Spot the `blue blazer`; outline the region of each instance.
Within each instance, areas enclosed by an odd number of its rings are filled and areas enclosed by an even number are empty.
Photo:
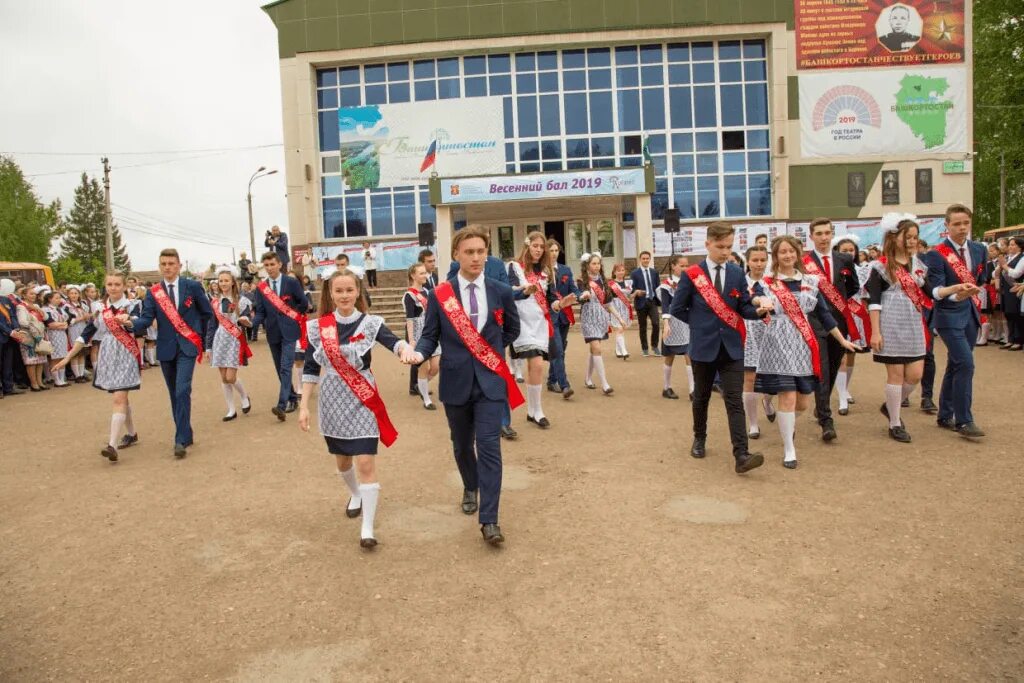
[[[414,350],[428,359],[440,343],[443,349],[440,362],[439,400],[444,404],[461,405],[468,404],[475,379],[486,398],[496,401],[508,401],[507,389],[504,381],[495,373],[488,369],[471,354],[446,316],[440,309],[438,298],[432,295],[428,300],[423,332]],[[485,285],[487,292],[487,318],[480,334],[498,355],[504,357],[504,348],[509,345],[519,336],[520,324],[513,291],[510,287],[485,276]],[[466,303],[461,301],[458,277],[454,276],[448,279],[464,308]],[[494,314],[497,309],[503,309],[503,325],[498,325]]]
[[[296,342],[300,338],[301,332],[300,326],[267,302],[260,290],[256,288],[254,299],[254,310],[253,327],[258,328],[262,322],[265,326],[268,343]],[[281,290],[278,295],[293,309],[300,313],[306,313],[309,308],[308,300],[300,282],[295,277],[281,274]]]
[[[156,320],[158,325],[157,350],[157,359],[161,361],[171,361],[180,353],[188,357],[196,357],[200,351],[192,343],[178,333],[156,303],[152,293],[147,291],[140,314],[133,322],[133,330],[135,334],[141,334]],[[208,296],[199,282],[179,276],[178,312],[186,324],[196,332],[201,340],[205,339],[207,325],[213,313]],[[166,290],[166,284],[161,280],[160,285]]]
[[[671,315],[690,324],[690,338],[689,353],[691,360],[699,362],[714,362],[718,357],[720,349],[723,345],[732,360],[742,360],[744,356],[744,346],[739,332],[728,326],[717,316],[697,290],[685,270],[679,281],[671,307]],[[756,320],[761,319],[752,303],[744,272],[738,265],[726,263],[723,299],[729,308],[737,311],[742,318]],[[706,260],[702,260],[699,266],[708,278],[713,281],[706,265]],[[734,290],[739,296],[732,296]]]
[[[637,267],[630,275],[633,285],[633,290],[645,290],[645,295],[636,297],[634,301],[635,308],[640,309],[647,307],[648,301],[652,301],[656,304],[660,303],[655,293],[660,283],[659,275],[656,269],[652,267],[647,267],[651,283],[651,290],[646,292],[643,271],[645,269]]]
[[[575,276],[571,268],[564,264],[557,264],[557,268],[555,272],[555,292],[560,300],[561,299],[574,293],[578,298],[581,294],[576,282]],[[552,319],[553,324],[570,325],[564,311],[560,310]]]
[[[980,313],[971,299],[957,302],[948,297],[934,302],[931,325],[934,329],[953,328],[964,328],[973,320],[974,324],[980,326]],[[931,296],[936,288],[954,285],[961,282],[954,271],[942,255],[933,249],[924,254],[922,259],[928,268],[926,295]],[[990,280],[986,269],[987,251],[984,245],[969,240],[965,243],[972,265],[972,272],[980,286]],[[955,251],[957,246],[947,239],[942,242]]]
[[[0,345],[6,344],[9,341],[11,333],[19,328],[15,307],[9,298],[5,296],[0,296],[0,306],[7,314],[10,319],[10,322],[0,313]]]

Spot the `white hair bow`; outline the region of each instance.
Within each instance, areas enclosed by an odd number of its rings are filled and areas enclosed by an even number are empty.
[[[581,262],[587,262],[593,257],[597,255],[598,254],[585,253],[581,255]]]
[[[846,240],[852,241],[856,245],[860,246],[860,236],[853,233],[849,233],[844,235],[837,235],[833,238],[832,243],[833,248],[840,242]]]
[[[908,213],[898,213],[892,212],[884,215],[880,221],[880,226],[884,232],[897,232],[900,223],[906,220],[912,221],[916,223],[918,220],[916,215]]]
[[[215,275],[218,275],[223,272],[229,272],[233,277],[238,278],[239,276],[239,272],[237,267],[233,265],[227,264],[222,264],[215,269]]]

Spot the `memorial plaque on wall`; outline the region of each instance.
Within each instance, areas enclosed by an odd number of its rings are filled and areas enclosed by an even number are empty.
[[[853,207],[863,207],[866,202],[865,172],[848,172],[848,206]]]
[[[933,184],[932,169],[929,168],[915,169],[915,200],[917,204],[926,203],[933,203]]]
[[[895,170],[884,170],[882,173],[882,205],[898,205],[900,201],[899,171]]]

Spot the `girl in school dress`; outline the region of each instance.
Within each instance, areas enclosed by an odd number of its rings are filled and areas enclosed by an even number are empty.
[[[408,280],[409,286],[403,297],[406,322],[406,337],[411,346],[415,346],[422,334],[425,322],[425,312],[430,291],[424,288],[428,278],[424,264],[416,263],[408,268]],[[439,361],[441,350],[439,345],[430,358],[425,360],[417,369],[417,387],[425,409],[433,411],[437,408],[430,399],[429,382],[439,373]]]
[[[611,310],[613,314],[610,319],[612,330],[614,334],[616,357],[628,361],[629,355],[624,332],[631,323],[635,316],[632,304],[634,298],[632,290],[632,280],[628,279],[625,264],[619,262],[613,266],[611,277],[608,283],[611,294]]]
[[[759,398],[769,422],[774,422],[776,418],[775,409],[771,401],[771,396],[759,394],[755,390],[755,381],[761,343],[771,318],[767,317],[762,320],[745,320],[746,332],[746,341],[744,349],[744,376],[743,401],[747,422],[748,438],[757,439],[761,436],[758,421],[758,406]],[[747,286],[752,297],[763,297],[766,286],[763,279],[768,265],[767,247],[753,246],[746,251],[747,273]]]
[[[104,307],[76,339],[70,352],[56,367],[62,368],[90,342],[102,329],[103,334],[98,351],[98,363],[94,366],[93,386],[111,394],[113,398],[113,408],[108,442],[101,451],[101,455],[111,462],[118,462],[119,450],[135,445],[139,439],[135,428],[128,396],[130,391],[138,390],[141,385],[141,354],[130,330],[126,330],[118,320],[119,316],[128,316],[133,307],[131,301],[125,294],[125,276],[118,272],[111,272],[106,276],[105,287],[108,297]]]
[[[839,414],[844,416],[849,413],[849,405],[856,403],[850,392],[850,385],[857,355],[856,353],[845,353],[837,374],[835,383],[839,402]],[[861,302],[867,298],[865,286],[871,270],[871,262],[855,265],[855,270],[860,286],[858,293],[853,297],[857,302]],[[834,249],[841,253],[848,254],[856,263],[858,243],[855,237],[842,237],[835,241]],[[866,347],[869,340],[862,318],[854,314],[853,319],[860,339],[858,351],[866,351]]]
[[[664,380],[662,396],[668,399],[679,399],[678,395],[673,391],[671,379],[674,360],[677,355],[683,356],[687,373],[688,392],[691,402],[693,398],[693,372],[687,355],[690,339],[689,324],[669,314],[680,276],[689,264],[685,256],[672,254],[666,265],[667,278],[660,283],[656,290],[661,305],[662,331],[663,380]]]
[[[223,396],[228,410],[222,421],[231,421],[237,417],[234,394],[238,394],[242,412],[248,414],[251,408],[251,400],[238,374],[238,368],[248,365],[248,359],[251,355],[246,338],[246,328],[251,327],[252,305],[248,299],[241,297],[238,282],[230,270],[224,269],[217,274],[218,294],[211,302],[215,315],[208,323],[207,330],[206,347],[211,357],[210,366],[219,369]]]
[[[320,429],[330,452],[336,456],[337,471],[352,495],[345,511],[350,519],[363,515],[360,545],[364,548],[375,548],[374,522],[380,487],[377,481],[375,461],[379,440],[389,446],[396,435],[388,419],[370,368],[372,347],[379,344],[399,357],[407,343],[395,336],[380,317],[366,313],[362,280],[349,270],[341,269],[332,274],[324,283],[319,310],[323,317],[308,323],[308,346],[302,379],[303,387],[299,411],[299,425],[305,431],[309,431],[309,402],[314,386],[319,385],[318,413]],[[376,403],[378,410],[374,413],[350,388],[350,380],[372,390],[371,403]],[[335,358],[343,372],[354,370],[350,379],[342,378],[330,355],[336,349],[339,354]],[[321,322],[327,318],[334,324],[326,343]]]
[[[508,266],[509,285],[527,297],[515,301],[520,320],[520,334],[512,343],[512,356],[526,363],[527,421],[546,430],[551,425],[542,408],[542,398],[544,373],[544,362],[548,361],[552,335],[551,306],[557,299],[554,289],[554,272],[545,234],[534,230],[528,235],[518,260],[512,261]]]
[[[817,347],[818,341],[806,315],[813,311],[831,335],[847,350],[855,350],[855,346],[843,337],[818,287],[818,277],[803,272],[801,243],[794,236],[784,235],[772,241],[772,277],[765,278],[765,293],[772,301],[774,312],[761,341],[754,389],[757,393],[778,395],[777,421],[784,445],[784,466],[794,470],[798,464],[794,440],[796,414],[805,410],[820,378],[816,376],[815,361],[816,357],[800,329],[808,331],[813,345]]]
[[[68,341],[72,342],[81,335],[91,318],[89,307],[82,298],[81,289],[78,285],[69,285],[67,289],[67,297],[65,303],[65,309],[67,313],[69,326],[67,332]],[[75,383],[84,383],[88,381],[85,375],[85,362],[81,357],[77,357],[69,363]]]
[[[50,371],[53,378],[55,387],[64,388],[70,386],[65,379],[65,370],[56,368],[57,363],[66,356],[70,347],[67,331],[70,325],[68,314],[63,304],[60,292],[46,292],[43,298],[43,304],[44,323],[46,327],[46,338],[54,348],[49,357]]]
[[[45,315],[37,302],[42,292],[40,287],[25,287],[20,291],[21,297],[16,306],[16,312],[19,328],[27,335],[26,339],[19,347],[32,392],[44,391],[50,389],[43,380],[43,370],[47,361],[47,355],[36,352],[36,346],[38,342],[46,337]]]
[[[90,322],[96,323],[97,317],[104,311],[105,305],[98,288],[93,283],[87,283],[83,290],[86,301],[90,308]],[[105,327],[97,327],[97,335],[93,337],[89,353],[89,359],[94,373],[97,364],[99,348],[103,337],[105,334]],[[127,299],[126,293],[123,298]]]
[[[1004,345],[1008,343],[1007,327],[1005,318],[1000,301],[999,288],[990,284],[982,288],[985,296],[982,300],[983,312],[988,316],[989,324],[986,341],[993,341]],[[1005,252],[998,243],[992,243],[987,246],[989,260],[985,264],[989,275],[988,282],[999,282],[1001,278],[1001,272],[999,264],[999,259]]]
[[[925,292],[927,277],[927,267],[917,256],[919,228],[915,218],[890,214],[881,219],[884,232],[883,256],[874,262],[867,284],[872,331],[871,344],[874,361],[885,365],[887,377],[885,389],[885,401],[879,410],[889,421],[889,436],[896,441],[907,444],[912,440],[901,419],[901,403],[907,400],[922,377],[927,341],[922,316],[924,309],[933,305]]]
[[[607,286],[603,271],[602,255],[585,253],[582,257],[581,290],[580,324],[585,343],[589,346],[588,366],[586,374],[585,386],[589,389],[596,388],[592,381],[592,375],[596,370],[604,395],[609,396],[613,393],[613,389],[607,382],[600,343],[608,338],[609,323],[612,315],[611,302],[612,295]]]

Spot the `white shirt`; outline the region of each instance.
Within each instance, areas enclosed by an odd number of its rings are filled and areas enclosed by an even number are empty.
[[[821,268],[823,276],[825,272],[824,264],[826,263],[825,259],[828,258],[829,270],[829,274],[834,282],[835,278],[835,259],[833,253],[823,254],[815,249],[814,252],[818,257],[819,260],[822,265]]]
[[[716,263],[709,258],[705,258],[706,267],[708,268],[710,279],[712,286],[715,286],[715,279],[716,273],[715,269],[719,267],[721,268],[721,282],[723,289],[725,286],[725,282],[727,274],[727,269],[728,261],[721,264]]]
[[[279,295],[281,294],[281,289],[283,277],[280,273],[276,279],[267,277],[267,282],[272,292],[274,292]]]
[[[176,278],[172,281],[164,281],[164,285],[169,295],[171,291],[170,287],[173,287],[173,300],[175,308],[178,308],[180,300],[180,278]]]
[[[488,310],[487,301],[487,293],[485,285],[485,277],[482,272],[474,281],[465,280],[460,270],[457,277],[459,285],[461,301],[467,315],[470,315],[470,294],[469,285],[472,284],[476,285],[475,291],[478,307],[478,314],[476,322],[477,332],[481,331],[487,319]]]
[[[952,246],[955,254],[963,260],[968,271],[972,273],[971,266],[970,250],[967,246],[969,240],[965,240],[962,244],[958,244],[947,236],[947,240]],[[933,299],[938,300],[943,299],[938,294],[940,287],[935,287],[932,293]],[[954,293],[946,297],[947,300],[955,300],[958,294]],[[962,247],[964,251],[962,257],[960,250]]]
[[[1021,258],[1018,262],[1016,267],[1010,267],[1010,263],[1020,254],[1010,257],[1009,255],[1006,260],[1007,262],[1007,267],[1002,271],[1003,275],[1011,284],[1015,284],[1014,281],[1024,275],[1024,258]]]

